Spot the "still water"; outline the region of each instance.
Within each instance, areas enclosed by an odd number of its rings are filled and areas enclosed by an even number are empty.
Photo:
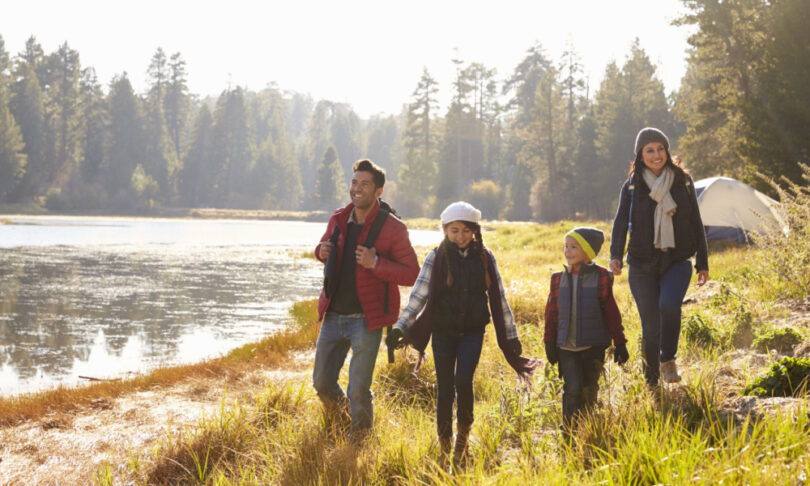
[[[244,343],[255,341],[283,327],[292,301],[317,297],[322,279],[322,265],[309,256],[325,228],[325,224],[303,222],[72,217],[32,217],[0,216],[0,253],[0,395],[7,395],[82,382],[81,376],[112,378],[169,364],[190,363],[222,354]],[[414,246],[430,246],[440,241],[440,233],[433,231],[410,231]]]

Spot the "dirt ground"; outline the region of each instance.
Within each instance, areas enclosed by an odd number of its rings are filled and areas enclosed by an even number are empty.
[[[261,391],[264,383],[269,381],[279,383],[305,380],[315,351],[291,359],[299,367],[279,370],[260,369],[238,379],[226,380],[220,377],[187,380],[168,387],[157,387],[151,390],[133,393],[113,400],[99,400],[92,408],[69,414],[57,414],[13,427],[0,428],[0,485],[82,485],[94,483],[96,471],[106,461],[112,467],[114,477],[124,477],[129,460],[147,458],[152,445],[169,434],[179,434],[184,427],[196,425],[202,417],[218,414],[225,396],[226,404]]]

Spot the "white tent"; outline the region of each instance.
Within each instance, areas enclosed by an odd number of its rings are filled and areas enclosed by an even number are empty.
[[[702,220],[709,240],[724,239],[732,239],[742,242],[746,241],[745,233],[762,232],[770,227],[785,227],[784,223],[776,210],[778,202],[742,182],[730,178],[720,177],[711,177],[694,182]]]

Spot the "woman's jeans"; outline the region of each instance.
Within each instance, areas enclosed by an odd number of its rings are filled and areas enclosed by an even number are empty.
[[[348,386],[347,390],[351,417],[351,434],[369,429],[373,424],[373,406],[370,388],[382,334],[382,330],[368,331],[364,317],[353,317],[327,312],[323,320],[316,346],[313,374],[313,383],[319,397],[326,404],[345,404],[346,395],[338,383],[339,375],[349,350],[353,350],[349,367]]]
[[[598,382],[603,369],[606,347],[595,346],[581,351],[571,351],[559,348],[559,375],[564,380],[562,404],[563,426],[570,427],[576,416],[591,408],[596,404],[599,387]]]
[[[473,376],[481,354],[484,332],[472,333],[460,337],[450,336],[434,331],[432,335],[432,345],[437,384],[437,431],[440,438],[452,437],[452,412],[454,400],[457,395],[457,420],[459,427],[471,426],[474,420],[473,411],[474,396],[473,387]]]
[[[688,260],[672,264],[662,275],[658,265],[629,265],[628,282],[638,310],[642,327],[642,343],[644,358],[644,372],[647,383],[653,385],[659,382],[659,363],[675,359],[678,346],[681,324],[681,306],[692,276],[692,262]]]

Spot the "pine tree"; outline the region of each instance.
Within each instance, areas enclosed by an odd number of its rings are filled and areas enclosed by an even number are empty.
[[[336,149],[330,145],[326,150],[318,167],[316,184],[314,197],[318,205],[318,209],[327,210],[332,210],[339,205],[346,190],[346,185],[343,177],[343,173]]]
[[[111,204],[118,209],[130,209],[137,204],[131,187],[132,177],[137,165],[146,158],[145,149],[145,139],[144,118],[139,99],[135,95],[130,82],[125,74],[113,79],[108,97],[109,127],[107,137],[107,162],[109,182],[107,186],[113,199]]]
[[[164,113],[169,136],[172,141],[176,159],[181,160],[183,153],[182,142],[186,134],[188,119],[191,106],[191,100],[188,89],[187,82],[186,63],[179,51],[171,56],[168,66],[168,77],[165,96],[163,102]]]
[[[24,150],[24,142],[20,129],[8,107],[8,80],[10,65],[10,59],[5,47],[4,39],[0,35],[0,201],[5,200],[16,187],[24,175],[27,159]]]
[[[213,151],[213,119],[207,105],[202,105],[197,114],[192,132],[190,145],[178,178],[178,186],[182,203],[191,207],[214,204],[213,192],[214,188],[214,181],[213,177],[215,169],[213,165],[212,155]]]
[[[35,196],[38,191],[38,183],[37,179],[43,171],[44,131],[42,92],[34,68],[21,58],[17,63],[14,70],[9,107],[13,116],[19,127],[24,144],[23,152],[26,156],[27,162],[25,174],[16,189],[9,197],[12,201],[22,201]]]

